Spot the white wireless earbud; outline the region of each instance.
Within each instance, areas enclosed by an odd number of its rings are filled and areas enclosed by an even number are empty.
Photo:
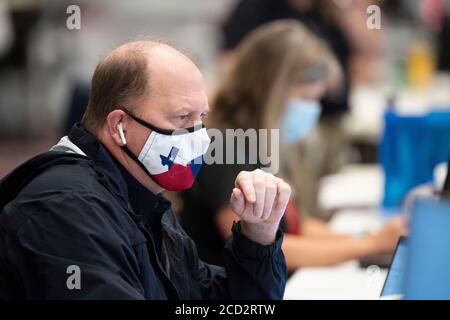
[[[119,122],[117,126],[117,130],[118,128],[120,138],[124,146],[128,144],[127,143],[125,136],[124,137],[124,132],[122,122]]]

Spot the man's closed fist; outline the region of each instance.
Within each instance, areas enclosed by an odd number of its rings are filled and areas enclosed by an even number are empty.
[[[230,203],[232,209],[241,219],[241,230],[250,239],[264,245],[272,244],[275,239],[279,224],[287,205],[291,194],[291,187],[281,179],[259,169],[252,172],[242,171],[237,177],[235,183],[235,187],[232,192]]]

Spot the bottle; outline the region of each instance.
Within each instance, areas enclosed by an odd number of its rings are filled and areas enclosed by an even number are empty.
[[[421,89],[429,87],[432,83],[434,70],[434,59],[431,50],[424,40],[414,42],[409,51],[407,60],[408,72],[408,81],[410,86],[414,89]]]

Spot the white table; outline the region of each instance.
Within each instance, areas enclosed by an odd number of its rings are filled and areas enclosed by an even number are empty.
[[[339,172],[335,174],[327,176],[321,179],[318,197],[319,206],[325,210],[338,210],[343,208],[366,207],[377,207],[381,203],[384,190],[384,175],[382,169],[379,165],[354,165],[345,167]]]
[[[303,268],[297,271],[288,281],[285,294],[285,299],[290,300],[360,300],[367,300],[378,299],[380,295],[387,273],[387,270],[372,266],[367,269],[360,268],[358,261],[350,261],[350,262],[331,267],[307,268]],[[362,230],[375,229],[379,227],[383,219],[377,209],[372,209],[368,210],[345,210],[337,213],[330,223],[333,230],[341,232],[357,232]]]
[[[386,102],[392,92],[392,88],[386,85],[376,86],[370,86],[358,85],[353,88],[350,93],[350,111],[346,121],[345,128],[348,135],[354,139],[371,143],[378,144],[381,135],[383,130],[383,117],[387,106]],[[397,112],[410,115],[415,114],[422,114],[435,109],[447,108],[450,102],[450,92],[448,89],[450,82],[450,77],[447,75],[435,75],[432,85],[428,88],[414,89],[410,88],[398,91],[397,92],[395,105]]]
[[[373,300],[379,298],[387,273],[387,271],[374,266],[367,269],[360,269],[357,261],[354,261],[333,267],[313,268],[305,268],[296,272],[287,283],[285,295],[285,299],[290,300]]]

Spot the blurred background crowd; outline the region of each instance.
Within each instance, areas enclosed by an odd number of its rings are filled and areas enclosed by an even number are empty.
[[[331,55],[325,64],[331,64],[326,89],[310,98],[322,100],[320,122],[296,145],[289,144],[288,151],[281,154],[287,159],[282,171],[297,191],[295,199],[301,208],[294,213],[327,222],[341,208],[369,208],[382,206],[384,211],[399,210],[409,190],[425,183],[443,184],[447,162],[450,151],[450,2],[445,0],[225,0],[218,1],[136,0],[57,1],[46,0],[0,0],[0,177],[31,156],[46,150],[76,122],[80,120],[88,99],[90,79],[99,59],[119,44],[146,36],[154,36],[166,39],[188,53],[203,73],[208,90],[215,99],[212,110],[227,107],[231,90],[230,79],[244,83],[245,74],[236,75],[236,64],[262,59],[261,70],[272,66],[264,55],[264,46],[238,54],[236,48],[257,28],[282,19],[296,20],[328,47]],[[67,6],[77,4],[81,9],[81,29],[67,29]],[[237,113],[234,117],[213,118],[224,126],[253,127]],[[327,264],[358,256],[352,253],[324,261],[311,257],[310,262],[300,261],[300,265]],[[373,4],[380,8],[380,29],[368,27],[368,19],[377,12],[368,10]],[[194,191],[180,197],[179,211],[188,211],[181,200],[191,203],[199,202]],[[327,235],[330,231],[317,224],[311,224],[303,231]],[[254,77],[253,87],[265,86],[264,71]],[[195,221],[186,220],[187,227],[195,234]],[[399,235],[394,231],[388,231],[380,236]],[[194,207],[192,211],[209,209]],[[220,209],[220,202],[211,205]]]

